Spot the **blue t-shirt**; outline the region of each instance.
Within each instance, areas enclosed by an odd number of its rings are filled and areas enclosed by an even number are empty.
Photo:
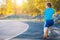
[[[52,17],[54,13],[54,9],[52,8],[48,8],[44,10],[44,16],[45,20],[49,20],[54,19]]]

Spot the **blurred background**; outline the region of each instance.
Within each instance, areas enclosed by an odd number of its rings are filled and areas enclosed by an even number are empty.
[[[53,6],[54,9],[55,9],[55,15],[54,15],[54,19],[57,20],[58,18],[60,19],[60,0],[0,0],[0,19],[14,19],[15,20],[16,19],[22,20],[24,19],[27,20],[30,19],[30,20],[37,20],[37,21],[40,21],[41,20],[41,21],[43,20],[43,11],[45,8],[47,2],[51,2]],[[42,19],[42,20],[41,19]]]

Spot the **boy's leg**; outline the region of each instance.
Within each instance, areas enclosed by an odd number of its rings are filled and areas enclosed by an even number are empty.
[[[48,35],[49,32],[50,34],[50,27],[44,27],[44,34],[43,38],[46,39]]]
[[[49,27],[48,36],[51,34],[51,27]]]
[[[44,27],[44,33],[43,38],[46,39],[48,34],[48,27]]]

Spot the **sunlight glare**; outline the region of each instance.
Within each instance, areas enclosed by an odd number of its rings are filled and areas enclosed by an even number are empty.
[[[16,0],[16,4],[18,5],[22,5],[23,1],[24,0]]]

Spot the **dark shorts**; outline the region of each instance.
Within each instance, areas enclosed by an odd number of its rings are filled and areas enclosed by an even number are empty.
[[[54,23],[54,21],[52,20],[46,20],[44,25],[45,27],[49,27],[53,25]]]

